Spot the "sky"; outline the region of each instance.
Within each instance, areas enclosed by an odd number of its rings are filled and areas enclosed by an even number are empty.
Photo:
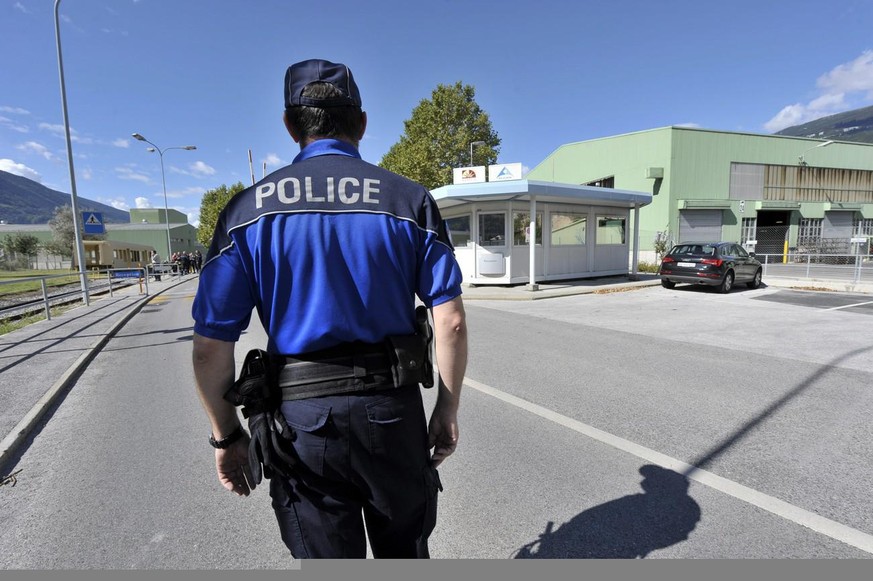
[[[736,0],[722,3],[697,0],[368,0],[293,1],[267,0],[63,0],[60,4],[60,35],[77,196],[123,209],[165,207],[160,157],[130,135],[140,133],[162,149],[168,206],[185,213],[196,227],[202,193],[223,184],[251,183],[249,150],[256,180],[290,162],[299,150],[282,124],[284,72],[291,63],[312,57],[348,64],[356,78],[368,116],[368,130],[359,148],[364,159],[377,164],[402,134],[413,109],[440,84],[469,83],[501,140],[498,162],[534,167],[563,144],[674,125],[764,134],[824,116],[873,104],[873,0]],[[72,191],[64,130],[53,0],[0,0],[0,169],[27,177],[66,194]],[[192,145],[197,150],[172,149]]]

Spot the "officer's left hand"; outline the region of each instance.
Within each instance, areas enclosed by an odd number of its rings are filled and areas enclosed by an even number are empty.
[[[431,464],[435,469],[449,456],[455,452],[459,437],[456,407],[441,405],[439,398],[429,421],[428,440],[429,448],[434,448],[431,457]]]
[[[219,480],[224,488],[241,496],[248,496],[256,485],[249,468],[248,457],[249,436],[247,434],[231,444],[227,449],[215,449],[216,466]]]

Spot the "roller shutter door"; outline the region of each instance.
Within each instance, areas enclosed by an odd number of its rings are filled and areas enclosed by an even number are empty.
[[[825,211],[822,233],[822,238],[844,238],[848,239],[852,237],[854,228],[854,212],[850,211]]]
[[[706,210],[680,210],[679,238],[679,242],[694,241],[720,241],[722,234],[722,210],[718,209],[708,209]]]

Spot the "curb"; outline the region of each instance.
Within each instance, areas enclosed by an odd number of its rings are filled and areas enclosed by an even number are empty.
[[[45,414],[57,400],[71,388],[77,378],[100,351],[120,330],[134,316],[151,300],[185,281],[180,281],[172,286],[167,287],[156,293],[139,298],[110,328],[102,337],[91,346],[87,348],[62,376],[48,390],[0,443],[0,466],[4,465],[17,451],[20,445],[28,438]]]
[[[482,286],[472,289],[462,286],[462,296],[465,301],[493,300],[500,301],[534,301],[588,294],[602,294],[634,290],[640,288],[660,285],[660,279],[654,280],[631,281],[597,286],[570,286],[565,288],[551,289],[541,289],[537,291],[531,291],[512,289],[492,289]]]

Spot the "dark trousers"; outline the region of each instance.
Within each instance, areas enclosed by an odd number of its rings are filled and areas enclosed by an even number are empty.
[[[430,465],[425,414],[418,385],[363,395],[339,395],[284,402],[281,408],[295,434],[294,446],[302,465],[291,479],[271,478],[270,491],[283,540],[295,558],[365,558],[367,537],[375,558],[429,558],[427,540],[435,525],[439,479],[437,471]]]

